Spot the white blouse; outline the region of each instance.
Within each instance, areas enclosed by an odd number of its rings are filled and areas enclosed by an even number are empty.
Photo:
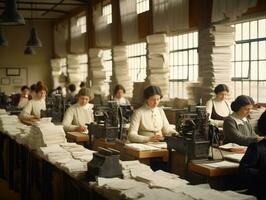
[[[64,127],[65,131],[74,131],[76,128],[81,126],[86,127],[86,124],[94,121],[93,112],[92,107],[93,109],[93,104],[88,104],[84,106],[81,106],[77,103],[69,107],[64,116],[63,122],[62,123]]]
[[[46,103],[44,98],[42,99],[33,99],[29,101],[28,102],[26,105],[23,109],[20,115],[20,117],[25,119],[35,117],[40,118],[41,116],[41,110],[46,110]]]
[[[118,105],[130,105],[130,103],[126,98],[122,97],[120,99],[114,98],[114,101],[117,102]]]
[[[135,110],[132,116],[130,125],[128,137],[131,142],[135,142],[144,143],[149,141],[150,136],[157,135],[167,135],[171,133],[176,133],[176,131],[169,123],[162,108],[160,107],[151,108],[147,105],[146,104],[139,108],[140,109]]]

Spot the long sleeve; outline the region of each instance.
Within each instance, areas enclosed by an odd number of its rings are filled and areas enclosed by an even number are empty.
[[[177,133],[177,132],[169,123],[167,118],[166,117],[164,110],[163,111],[162,107],[160,111],[163,122],[163,126],[162,131],[163,135],[168,135],[172,133]]]
[[[209,115],[209,122],[214,125],[220,127],[222,127],[224,122],[224,120],[219,120],[211,119],[212,112],[213,108],[213,103],[212,99],[208,101],[207,100],[206,107],[206,111]]]
[[[21,113],[20,114],[20,118],[22,119],[26,119],[34,117],[34,115],[31,115],[33,108],[32,101],[29,101],[23,109]]]
[[[258,141],[257,140],[257,138],[251,126],[246,121],[245,125],[238,125],[232,117],[227,117],[224,121],[223,127],[223,131],[225,136],[225,141],[228,142],[236,143],[240,145],[243,145],[248,146],[250,143]]]
[[[65,130],[66,131],[73,131],[78,127],[80,126],[74,125],[72,124],[74,117],[74,109],[73,109],[70,107],[66,112],[64,116],[63,122],[62,123]]]
[[[128,138],[130,141],[131,142],[144,143],[149,141],[149,137],[147,136],[143,136],[138,134],[139,128],[140,128],[141,118],[141,111],[140,113],[137,109],[133,114],[131,120],[128,136]]]

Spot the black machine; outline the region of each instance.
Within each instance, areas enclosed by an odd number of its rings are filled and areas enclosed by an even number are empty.
[[[124,130],[123,128],[125,123],[128,123],[133,112],[133,111],[130,106],[123,106],[119,105],[114,101],[109,101],[108,100],[107,105],[99,106],[95,106],[94,109],[94,123],[88,124],[88,128],[90,136],[92,135],[97,138],[106,138],[107,141],[112,142],[110,141],[115,141],[117,139],[121,139],[125,136],[124,134]]]
[[[208,130],[208,115],[206,111],[206,106],[197,106],[192,109],[184,110],[178,110],[176,122],[176,128],[179,134],[179,135],[166,136],[167,147],[169,151],[169,154],[171,154],[171,150],[173,149],[179,153],[184,154],[187,160],[201,158],[207,158],[209,154],[209,141],[207,140]],[[171,156],[168,157],[171,158]]]
[[[107,178],[118,177],[122,177],[122,167],[120,163],[119,162],[119,156],[120,152],[116,150],[110,148],[106,149],[100,147],[98,152],[97,152],[93,154],[93,158],[88,164],[88,179],[92,181],[94,181],[96,176],[97,177],[103,177]]]
[[[46,109],[44,112],[42,109],[41,113],[41,117],[52,117],[52,122],[57,123],[58,123],[62,122],[65,110],[65,106],[64,99],[61,95],[57,94],[49,97],[46,97]]]

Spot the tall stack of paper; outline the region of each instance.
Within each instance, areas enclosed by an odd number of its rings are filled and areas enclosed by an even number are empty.
[[[234,32],[235,28],[228,25],[216,25],[211,28],[203,30],[199,32],[199,79],[201,82],[201,87],[198,93],[194,94],[191,92],[189,98],[197,99],[202,98],[204,103],[212,97],[214,87],[219,84],[225,84],[230,85],[231,79],[231,71],[232,67],[231,60],[231,48],[234,43]],[[190,90],[193,88],[189,88]]]
[[[66,59],[64,58],[60,58],[56,59],[51,59],[51,65],[52,71],[53,83],[53,87],[55,88],[61,85],[60,82],[60,76],[62,72],[61,70],[62,66],[66,66]]]
[[[79,55],[72,54],[68,54],[67,57],[68,72],[69,76],[69,80],[71,83],[76,85],[77,88],[81,81],[80,79],[81,75],[80,77],[80,68],[79,63],[80,65],[79,59]]]
[[[161,88],[164,99],[166,100],[168,99],[169,77],[169,67],[168,60],[169,50],[167,38],[165,34],[155,34],[153,35],[147,36],[148,60],[147,73],[147,77],[146,81],[151,85],[155,85],[160,87]]]
[[[106,74],[103,63],[103,52],[101,49],[97,48],[91,48],[90,50],[89,48],[90,67],[90,73],[91,75],[90,80],[92,80],[92,89],[95,94],[98,94],[105,95],[107,91],[106,90],[105,86]]]
[[[125,88],[126,92],[125,96],[130,97],[132,97],[133,87],[133,83],[129,73],[129,68],[127,54],[127,50],[126,46],[115,46],[113,49],[113,72],[112,79],[113,85],[120,84]]]
[[[2,114],[4,115],[0,115],[0,131],[3,133],[10,135],[15,135],[20,134],[20,130],[18,130],[16,125],[19,123],[18,117],[13,115],[6,115]]]

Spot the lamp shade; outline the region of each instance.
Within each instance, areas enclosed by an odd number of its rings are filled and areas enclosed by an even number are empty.
[[[24,25],[25,23],[25,21],[22,15],[20,15],[17,11],[17,7],[16,0],[5,0],[5,7],[3,12],[0,16],[0,25],[6,25],[4,26],[13,25]]]
[[[0,46],[8,46],[8,42],[4,36],[2,32],[2,30],[0,27]]]
[[[24,49],[24,54],[27,55],[35,55],[36,54],[35,50],[31,47],[26,47],[25,51]]]
[[[31,30],[29,39],[28,40],[26,46],[29,47],[42,47],[42,44],[37,34],[37,32],[35,28],[33,27]]]

